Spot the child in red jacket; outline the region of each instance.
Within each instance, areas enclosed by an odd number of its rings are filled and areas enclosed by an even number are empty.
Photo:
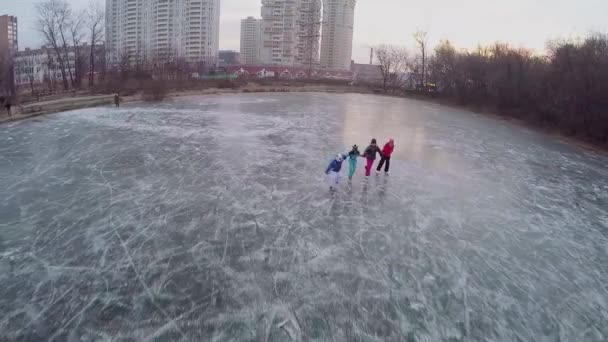
[[[389,139],[389,140],[384,146],[382,150],[381,157],[381,159],[377,167],[376,172],[379,173],[382,168],[382,167],[386,162],[385,169],[385,174],[388,175],[389,173],[390,162],[391,154],[393,153],[394,147],[394,141],[393,139]]]

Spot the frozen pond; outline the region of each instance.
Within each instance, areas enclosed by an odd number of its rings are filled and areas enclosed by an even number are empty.
[[[521,128],[467,112],[412,100],[362,95],[298,94],[248,94],[181,98],[158,104],[138,104],[67,112],[0,126],[0,341],[107,341],[450,341],[608,341],[608,160]],[[357,143],[363,150],[373,136],[382,144],[391,136],[397,142],[390,176],[363,177],[363,159],[351,186],[344,183],[334,195],[328,192],[322,175],[331,156]]]

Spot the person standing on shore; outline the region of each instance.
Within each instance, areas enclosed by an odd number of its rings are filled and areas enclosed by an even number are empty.
[[[372,139],[370,144],[365,150],[363,155],[366,159],[365,176],[369,178],[371,171],[371,169],[376,158],[376,153],[380,154],[381,157],[383,155],[382,154],[377,144],[376,138]]]
[[[12,113],[11,112],[11,106],[12,108],[10,96],[7,96],[5,99],[5,101],[4,106],[6,110],[9,117],[11,117]]]
[[[120,98],[118,93],[115,93],[114,96],[114,102],[116,107],[119,107],[120,105]]]
[[[376,172],[376,174],[380,172],[384,164],[386,163],[385,168],[385,174],[389,176],[390,159],[394,149],[394,140],[391,138],[384,146],[382,150],[381,157],[381,159],[377,167]]]

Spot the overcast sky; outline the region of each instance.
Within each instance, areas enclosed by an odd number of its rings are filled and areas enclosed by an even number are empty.
[[[383,43],[389,43],[413,46],[412,32],[419,28],[429,32],[430,40],[432,44],[441,39],[449,39],[456,47],[471,48],[480,43],[490,43],[498,40],[542,51],[548,39],[574,37],[597,31],[608,32],[608,0],[436,0],[432,1],[392,0],[358,0],[355,17],[355,27],[353,47],[353,58],[359,62],[369,61],[369,47]],[[221,12],[220,48],[239,50],[240,19],[249,16],[260,17],[261,0],[221,0]],[[41,38],[34,28],[36,14],[34,6],[35,0],[0,0],[0,12],[18,16],[20,49],[27,47],[38,47],[41,43]],[[85,8],[90,0],[67,0],[76,8]]]

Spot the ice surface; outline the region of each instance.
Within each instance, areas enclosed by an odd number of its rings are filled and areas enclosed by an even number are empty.
[[[0,126],[0,340],[53,341],[99,340],[268,341],[608,341],[608,160],[521,128],[474,114],[417,101],[361,95],[293,94],[249,94],[181,98],[157,104],[140,104],[73,111]],[[363,149],[373,136],[382,143],[391,136],[397,141],[391,175],[363,179],[363,159],[351,186],[344,183],[335,194],[328,193],[322,174],[331,156],[357,143]]]

